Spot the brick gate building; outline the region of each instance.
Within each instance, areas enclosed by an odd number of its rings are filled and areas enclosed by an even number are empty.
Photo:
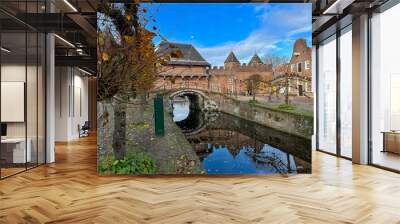
[[[156,88],[193,88],[206,89],[215,92],[234,94],[245,94],[249,92],[249,85],[248,80],[253,79],[268,81],[273,79],[272,64],[264,64],[257,54],[254,55],[248,64],[241,64],[233,52],[228,55],[223,66],[218,67],[216,66],[212,67],[191,44],[172,43],[168,42],[163,42],[159,45],[158,52],[170,55],[170,59],[162,66],[159,78],[156,83]]]

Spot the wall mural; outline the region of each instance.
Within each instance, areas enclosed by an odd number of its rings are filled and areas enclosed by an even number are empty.
[[[98,171],[101,175],[134,174],[273,174],[290,175],[300,173],[311,173],[311,138],[313,131],[313,93],[311,75],[311,4],[243,3],[190,3],[169,4],[165,3],[111,4],[103,3],[98,13]]]

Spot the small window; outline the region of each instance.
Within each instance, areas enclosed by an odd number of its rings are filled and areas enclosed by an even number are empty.
[[[305,61],[305,68],[306,70],[310,69],[310,61],[306,60],[308,61]]]
[[[312,91],[312,87],[311,89],[312,86],[311,83],[307,82],[306,85],[307,83],[307,91],[311,92]]]
[[[299,63],[297,65],[297,72],[302,72],[302,65],[303,64]]]

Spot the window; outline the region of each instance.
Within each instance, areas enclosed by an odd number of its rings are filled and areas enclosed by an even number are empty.
[[[341,137],[340,154],[345,157],[352,158],[352,38],[351,25],[345,30],[341,31],[340,44],[340,69],[341,67],[340,76],[340,133]]]
[[[397,29],[400,18],[400,3],[379,14],[375,14],[371,19],[372,48],[371,61],[372,70],[370,82],[371,86],[370,111],[370,118],[371,122],[370,127],[372,145],[371,156],[373,164],[386,167],[400,171],[400,131],[400,105],[399,101],[400,89],[400,70],[398,56],[400,49],[400,42],[399,44],[400,34]]]
[[[310,62],[311,61],[307,60],[305,62],[305,68],[306,70],[310,69]]]
[[[307,82],[306,80],[305,84],[307,93],[308,92],[311,92],[312,91],[312,87],[311,82]]]
[[[318,81],[317,83],[318,87],[317,107],[318,119],[317,147],[320,150],[348,158],[352,158],[352,66],[352,26],[350,25],[340,31],[340,37],[334,35],[321,43],[318,49],[318,69],[317,73]],[[340,63],[340,70],[336,71],[337,63]],[[311,62],[306,60],[306,66],[310,66]],[[339,81],[336,77],[340,77]],[[339,56],[340,60],[336,57]]]
[[[336,47],[336,37],[335,35],[320,44],[318,51],[318,72],[318,109],[317,107],[318,115],[318,133],[317,146],[319,150],[321,150],[332,153],[336,153],[336,117]]]
[[[297,64],[297,72],[300,72],[298,73],[302,72],[302,63],[301,62]]]

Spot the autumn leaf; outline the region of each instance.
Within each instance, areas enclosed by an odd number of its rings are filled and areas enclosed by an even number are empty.
[[[125,35],[123,37],[124,41],[128,44],[132,44],[134,39],[133,40],[133,36]]]
[[[102,52],[101,57],[103,61],[108,61],[109,60],[109,56],[107,52]]]

